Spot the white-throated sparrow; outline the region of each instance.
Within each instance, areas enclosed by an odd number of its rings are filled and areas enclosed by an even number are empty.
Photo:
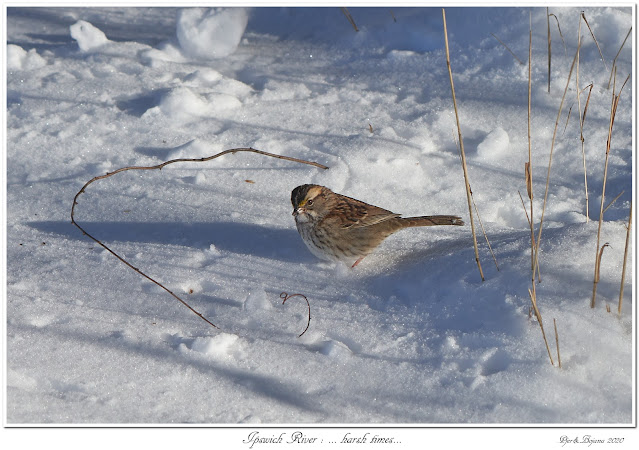
[[[334,192],[327,188],[319,185],[306,184],[297,187],[292,191],[291,198],[297,229],[304,242],[313,254],[321,259],[332,261],[354,262],[352,267],[356,266],[362,259],[370,253],[388,236],[404,228],[413,227],[443,225],[464,225],[460,217],[449,215],[426,216],[403,218],[392,212]]]

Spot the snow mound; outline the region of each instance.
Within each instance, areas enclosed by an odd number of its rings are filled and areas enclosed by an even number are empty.
[[[503,128],[499,127],[491,131],[477,147],[477,155],[481,158],[488,160],[493,160],[498,159],[508,153],[510,141],[508,134]]]
[[[173,149],[167,156],[168,159],[191,158],[197,158],[206,157],[214,154],[217,150],[211,143],[198,139],[194,139]]]
[[[46,60],[39,55],[35,49],[28,50],[28,52],[21,47],[10,43],[7,47],[7,70],[25,70],[36,69],[46,65]]]
[[[212,337],[198,337],[194,339],[191,345],[190,350],[210,356],[217,359],[223,359],[229,356],[235,343],[238,341],[238,336],[233,334],[222,333]]]
[[[213,117],[223,111],[237,108],[241,106],[241,101],[235,96],[223,93],[212,93],[201,95],[186,87],[180,87],[173,89],[163,96],[159,104],[159,111],[168,118],[178,122],[187,122],[203,117]],[[155,107],[148,111],[156,111]]]
[[[81,20],[70,26],[71,37],[76,40],[80,49],[85,52],[94,50],[108,43],[109,41],[104,33],[99,29],[88,22]]]
[[[266,293],[263,289],[259,288],[250,291],[246,297],[243,306],[246,311],[253,312],[258,311],[269,310],[273,308]]]
[[[177,37],[182,50],[186,55],[195,59],[208,59],[221,58],[232,54],[238,46],[248,21],[248,15],[246,10],[242,8],[215,8],[211,9],[201,8],[188,8],[180,11],[177,23]]]

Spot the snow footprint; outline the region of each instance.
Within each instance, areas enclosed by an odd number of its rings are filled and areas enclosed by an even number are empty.
[[[485,352],[479,360],[478,369],[480,375],[485,377],[493,375],[506,370],[510,364],[511,360],[510,355],[505,351],[495,347]]]
[[[320,336],[310,337],[306,339],[305,344],[306,348],[310,351],[319,353],[333,359],[343,359],[352,356],[355,351],[353,350],[354,344],[349,345],[339,340]]]

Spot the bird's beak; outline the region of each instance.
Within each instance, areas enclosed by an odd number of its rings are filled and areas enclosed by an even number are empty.
[[[299,214],[298,209],[294,209],[292,213],[293,216],[297,216]]]

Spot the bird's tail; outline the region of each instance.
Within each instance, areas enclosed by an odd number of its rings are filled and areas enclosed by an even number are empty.
[[[401,220],[405,225],[407,227],[436,226],[443,225],[454,225],[459,226],[464,225],[463,221],[460,217],[456,216],[448,215],[437,215],[435,216],[425,216],[415,217],[401,218]]]

